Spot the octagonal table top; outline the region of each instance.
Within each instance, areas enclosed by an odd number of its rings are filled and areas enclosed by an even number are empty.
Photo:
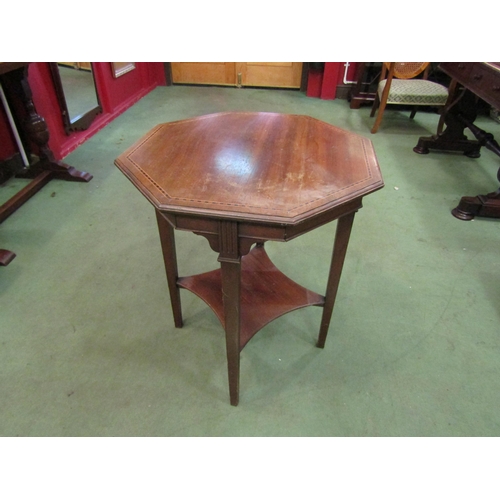
[[[226,112],[207,115],[158,125],[116,159],[115,164],[159,211],[203,215],[214,217],[295,223],[368,194],[383,187],[381,172],[370,140],[308,116],[260,112]]]

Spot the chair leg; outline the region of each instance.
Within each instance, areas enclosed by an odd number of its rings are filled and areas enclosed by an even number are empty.
[[[374,134],[377,132],[382,120],[386,105],[386,102],[381,102],[376,119],[374,124],[371,130],[371,133]]]

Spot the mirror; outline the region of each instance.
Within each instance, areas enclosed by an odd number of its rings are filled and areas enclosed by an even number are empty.
[[[94,78],[92,63],[88,62],[84,63],[70,63],[58,62],[56,63],[49,63],[53,77],[56,93],[61,107],[64,126],[65,130],[68,135],[74,131],[81,130],[85,130],[89,127],[96,116],[102,111]]]

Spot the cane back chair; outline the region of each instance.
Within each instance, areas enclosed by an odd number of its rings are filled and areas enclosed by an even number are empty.
[[[448,97],[448,90],[445,86],[428,80],[429,67],[430,63],[412,62],[401,62],[383,63],[382,70],[376,96],[375,98],[370,116],[373,117],[378,107],[378,113],[374,124],[370,133],[376,133],[381,123],[384,112],[387,104],[410,105],[414,106],[410,116],[410,120],[414,118],[418,106],[434,106],[440,108],[445,105]],[[422,78],[415,78],[422,74]]]

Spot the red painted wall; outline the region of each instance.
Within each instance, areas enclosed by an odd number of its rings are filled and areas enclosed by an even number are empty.
[[[32,63],[29,67],[28,78],[33,95],[33,100],[38,113],[44,118],[50,134],[49,145],[57,159],[62,159],[68,154],[157,86],[166,84],[164,68],[163,63],[136,63],[136,69],[117,78],[113,76],[110,62],[96,62],[94,66],[94,74],[103,112],[94,121],[88,130],[66,134],[64,130],[61,113],[52,80],[49,63]],[[0,105],[0,161],[8,158],[18,151],[4,111]]]
[[[163,63],[136,63],[136,69],[117,78],[112,77],[111,62],[94,62],[94,73],[103,111],[94,121],[88,130],[66,135],[48,63],[31,63],[29,70],[29,80],[36,109],[45,120],[50,134],[49,145],[57,159],[63,158],[157,86],[166,84]],[[346,62],[326,62],[322,72],[309,71],[307,96],[325,99],[335,99],[337,86],[343,83]],[[3,108],[0,105],[0,161],[8,158],[18,151]],[[350,63],[347,80],[351,81],[355,79],[356,63]]]

